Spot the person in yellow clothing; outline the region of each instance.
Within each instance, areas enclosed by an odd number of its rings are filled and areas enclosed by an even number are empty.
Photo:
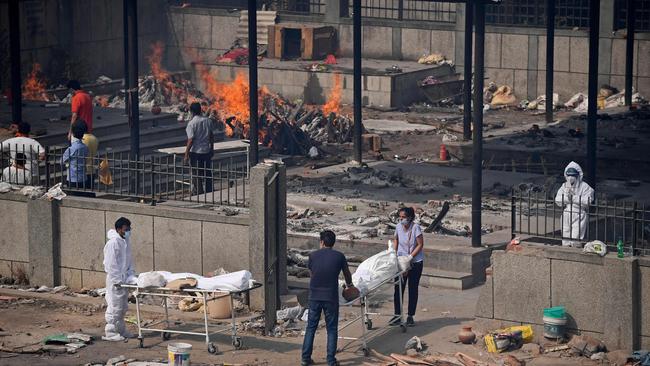
[[[84,129],[84,134],[82,139],[82,143],[88,148],[89,152],[88,156],[86,159],[86,167],[85,171],[86,173],[85,188],[91,189],[96,187],[95,180],[97,154],[99,143],[97,137],[87,131],[87,127],[86,123],[81,119],[79,119],[73,123],[82,125]]]

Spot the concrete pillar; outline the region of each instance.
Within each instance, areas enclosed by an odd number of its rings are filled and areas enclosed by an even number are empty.
[[[267,231],[266,196],[267,195],[266,186],[267,179],[271,177],[272,167],[262,164],[250,168],[250,219],[249,242],[249,256],[250,270],[255,280],[263,282],[266,274],[264,259],[265,245],[267,238]],[[264,288],[260,291],[255,291],[251,292],[251,307],[256,310],[260,310],[264,309]]]
[[[456,12],[455,35],[455,46],[454,59],[456,66],[457,72],[464,73],[464,53],[465,41],[464,36],[465,32],[464,28],[466,13],[466,5],[463,3],[457,3],[456,6]]]
[[[278,177],[277,198],[277,207],[278,251],[281,254],[278,259],[279,284],[280,294],[284,295],[288,294],[287,275],[287,258],[286,254],[287,250],[287,221],[286,217],[287,207],[287,202],[286,198],[287,192],[286,165],[282,164],[278,164],[277,167],[279,175]]]
[[[51,287],[56,286],[60,284],[60,277],[59,264],[60,260],[59,247],[59,215],[58,202],[52,202],[45,200],[28,200],[28,218],[29,272],[30,282],[34,285],[43,285]]]
[[[341,11],[342,5],[340,0],[327,0],[326,4],[325,15],[325,21],[328,23],[340,23]]]
[[[599,28],[600,32],[599,45],[599,75],[598,80],[599,86],[605,84],[611,84],[610,75],[611,71],[612,49],[613,40],[612,37],[615,10],[614,1],[608,0],[600,0],[600,17]]]
[[[609,350],[624,349],[630,351],[640,348],[640,336],[641,310],[637,307],[640,303],[639,276],[638,260],[630,257],[622,259],[618,258],[613,253],[604,258],[605,282],[605,294],[595,296],[604,299],[603,314],[603,339]]]

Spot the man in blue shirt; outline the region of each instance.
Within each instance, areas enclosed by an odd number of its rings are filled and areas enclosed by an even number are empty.
[[[76,121],[71,128],[72,135],[76,138],[72,142],[70,147],[67,148],[64,153],[62,159],[63,164],[67,164],[68,184],[70,188],[85,188],[86,182],[86,174],[85,170],[86,160],[89,154],[89,150],[87,146],[83,144],[82,140],[84,135],[85,127],[80,121]]]
[[[352,277],[345,256],[340,252],[332,249],[336,239],[334,232],[326,230],[320,233],[320,249],[310,254],[308,267],[311,272],[309,299],[308,323],[303,344],[301,366],[307,366],[315,363],[311,358],[315,334],[322,313],[324,311],[327,331],[327,361],[330,366],[339,365],[335,357],[337,347],[339,306],[339,288],[338,281],[339,273],[343,271],[346,285],[352,288]]]

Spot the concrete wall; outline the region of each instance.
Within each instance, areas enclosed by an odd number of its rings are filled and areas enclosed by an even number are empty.
[[[477,304],[476,314],[479,319],[492,321],[491,325],[533,324],[536,335],[541,338],[543,329],[542,314],[544,308],[562,305],[566,307],[568,315],[568,328],[573,332],[578,331],[596,336],[606,342],[609,349],[638,349],[641,344],[649,344],[650,322],[647,315],[650,311],[650,260],[643,258],[632,258],[618,259],[613,253],[602,258],[594,255],[584,255],[577,251],[570,249],[527,246],[520,253],[496,251],[492,253],[492,275],[488,277]]]
[[[33,63],[39,62],[52,82],[59,82],[55,78],[63,75],[67,66],[71,67],[74,77],[87,77],[93,80],[100,75],[118,78],[123,76],[123,13],[121,1],[107,0],[32,0],[20,2],[21,22],[21,44],[22,72],[25,76],[31,69]],[[166,6],[159,0],[138,0],[138,24],[140,55],[140,72],[148,70],[145,56],[149,53],[149,46],[157,40],[165,41],[166,32]],[[7,55],[7,64],[0,65],[0,87],[8,87],[8,39],[1,41],[3,33],[8,36],[8,1],[0,1],[0,54]]]
[[[132,220],[132,238],[134,259],[137,272],[160,270],[205,274],[220,267],[232,271],[250,268],[249,246],[249,216],[244,214],[233,217],[226,217],[213,211],[185,209],[161,206],[153,206],[107,200],[67,197],[64,201],[51,203],[56,209],[52,211],[58,224],[54,233],[49,238],[49,246],[59,246],[53,251],[57,257],[55,272],[60,281],[54,281],[49,285],[61,283],[75,288],[104,286],[105,275],[103,271],[103,247],[106,241],[106,234],[120,215]],[[37,260],[38,250],[43,250],[47,243],[28,240],[28,232],[41,229],[28,223],[36,222],[35,216],[42,215],[44,210],[34,212],[27,209],[29,205],[42,204],[47,201],[29,201],[23,196],[3,193],[0,197],[0,211],[12,215],[1,215],[0,224],[4,229],[0,243],[3,249],[0,255],[0,274],[9,276],[8,269]]]
[[[457,23],[443,23],[373,19],[364,19],[362,40],[363,56],[367,58],[383,58],[401,60],[417,60],[421,55],[433,52],[440,53],[455,61],[459,72],[463,70],[464,34],[464,4],[457,4]],[[486,26],[486,77],[495,82],[512,86],[518,98],[534,98],[545,92],[545,49],[546,41],[545,30],[540,28],[501,27]],[[204,60],[212,60],[229,47],[236,38],[238,13],[214,9],[187,8],[170,8],[168,43],[172,47],[167,57],[172,66],[188,69],[193,58],[182,54],[180,45],[184,44],[191,49],[190,54],[197,55]],[[578,91],[586,91],[587,85],[588,50],[588,35],[586,29],[571,30],[557,29],[555,41],[555,70],[554,83],[556,91],[563,102]],[[600,83],[608,83],[620,89],[624,89],[625,40],[622,32],[612,33],[613,11],[613,1],[601,0]],[[351,20],[330,14],[319,16],[304,16],[280,14],[277,22],[328,25],[335,27],[338,31],[339,43],[339,56],[352,57],[352,29]],[[650,33],[637,33],[635,45],[634,88],[645,95],[650,95],[650,37]],[[209,35],[193,39],[190,35],[199,34]]]

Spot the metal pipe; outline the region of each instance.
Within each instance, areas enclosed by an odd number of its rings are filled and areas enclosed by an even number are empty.
[[[128,4],[129,0],[123,0],[123,35],[124,43],[123,41],[124,49],[124,55],[123,59],[124,63],[124,76],[123,85],[125,96],[125,113],[129,116],[130,106],[129,108],[130,103],[128,95],[126,91],[128,90],[129,70],[129,55],[128,34],[129,34],[128,29],[129,29],[127,12]]]
[[[635,0],[627,0],[627,19],[626,17],[627,25],[626,50],[625,81],[625,106],[631,106],[632,102],[633,74],[634,51],[635,17],[635,13],[636,9],[635,4]]]
[[[555,0],[547,0],[547,33],[546,56],[546,123],[553,123],[553,108],[554,72],[554,45],[555,23]]]
[[[464,107],[463,130],[463,134],[464,140],[470,140],[472,134],[471,130],[472,104],[472,94],[471,90],[472,84],[472,73],[473,25],[473,13],[474,9],[471,1],[467,0],[465,6],[465,37],[464,60]]]
[[[597,163],[596,158],[597,120],[598,76],[599,38],[600,4],[600,0],[591,0],[589,7],[589,54],[588,99],[587,128],[587,151],[586,162],[587,168],[586,181],[590,184],[592,188],[596,189],[596,167]]]
[[[475,5],[475,43],[474,86],[474,114],[473,143],[472,190],[472,247],[481,247],[481,202],[482,180],[482,146],[483,124],[483,108],[484,64],[485,26],[485,5],[483,1],[478,1]]]
[[[353,0],[353,73],[353,78],[354,118],[354,160],[361,165],[362,161],[362,140],[361,136],[362,132],[362,86],[361,82],[362,74],[362,51],[361,4],[361,0]]]
[[[18,123],[22,122],[22,101],[21,78],[21,57],[20,53],[21,49],[20,42],[20,23],[19,0],[10,0],[8,5],[10,54],[10,60],[12,111],[12,123],[18,124]]]
[[[137,0],[127,0],[126,5],[126,12],[128,31],[128,36],[125,40],[127,44],[129,58],[128,59],[128,72],[127,95],[130,103],[129,107],[128,115],[130,130],[130,140],[131,144],[130,159],[137,161],[140,156],[140,142],[139,119],[138,71],[138,33],[137,10]]]
[[[251,147],[249,151],[250,157],[249,161],[252,167],[259,163],[258,144],[258,82],[257,73],[258,69],[257,58],[257,27],[256,0],[248,0],[248,28],[249,52],[248,56],[249,68],[249,101],[250,127],[249,138]]]

